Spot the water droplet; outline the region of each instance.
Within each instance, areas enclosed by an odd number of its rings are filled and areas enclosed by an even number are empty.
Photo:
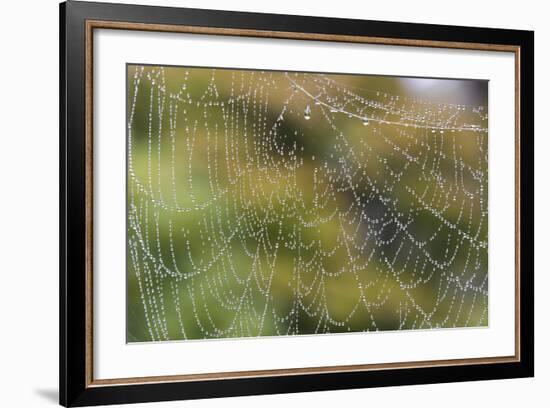
[[[363,125],[366,126],[369,124],[369,121],[367,117],[364,117],[362,121]]]
[[[304,119],[309,120],[311,117],[311,109],[309,105],[307,105],[304,111]]]

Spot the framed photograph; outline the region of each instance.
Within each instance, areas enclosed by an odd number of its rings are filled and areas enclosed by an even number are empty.
[[[60,266],[60,404],[78,406],[523,377],[534,376],[533,264],[534,180],[533,155],[534,33],[525,31],[67,1],[60,6],[60,150]]]

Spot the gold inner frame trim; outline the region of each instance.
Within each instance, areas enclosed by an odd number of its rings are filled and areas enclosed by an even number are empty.
[[[479,364],[512,363],[520,361],[520,183],[520,55],[521,47],[512,45],[457,42],[341,35],[225,28],[121,22],[115,21],[87,20],[85,28],[85,123],[86,127],[85,134],[85,201],[85,265],[86,305],[85,384],[87,388],[104,386],[213,380],[329,373],[450,366],[457,366]],[[93,379],[93,33],[93,29],[115,29],[137,31],[162,32],[230,36],[339,42],[421,47],[458,49],[503,52],[513,52],[515,57],[515,334],[515,352],[513,356],[490,357],[437,360],[405,362],[329,366],[263,370],[203,373],[195,374],[99,379]]]

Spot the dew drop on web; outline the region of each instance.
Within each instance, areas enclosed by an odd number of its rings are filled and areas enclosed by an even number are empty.
[[[308,105],[305,107],[304,114],[304,118],[305,120],[309,120],[311,117],[311,110],[310,105]]]

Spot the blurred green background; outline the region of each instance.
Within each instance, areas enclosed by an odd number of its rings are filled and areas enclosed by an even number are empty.
[[[487,206],[487,82],[357,75],[338,75],[241,70],[127,65],[128,158],[127,340],[131,342],[456,327],[488,325]]]

